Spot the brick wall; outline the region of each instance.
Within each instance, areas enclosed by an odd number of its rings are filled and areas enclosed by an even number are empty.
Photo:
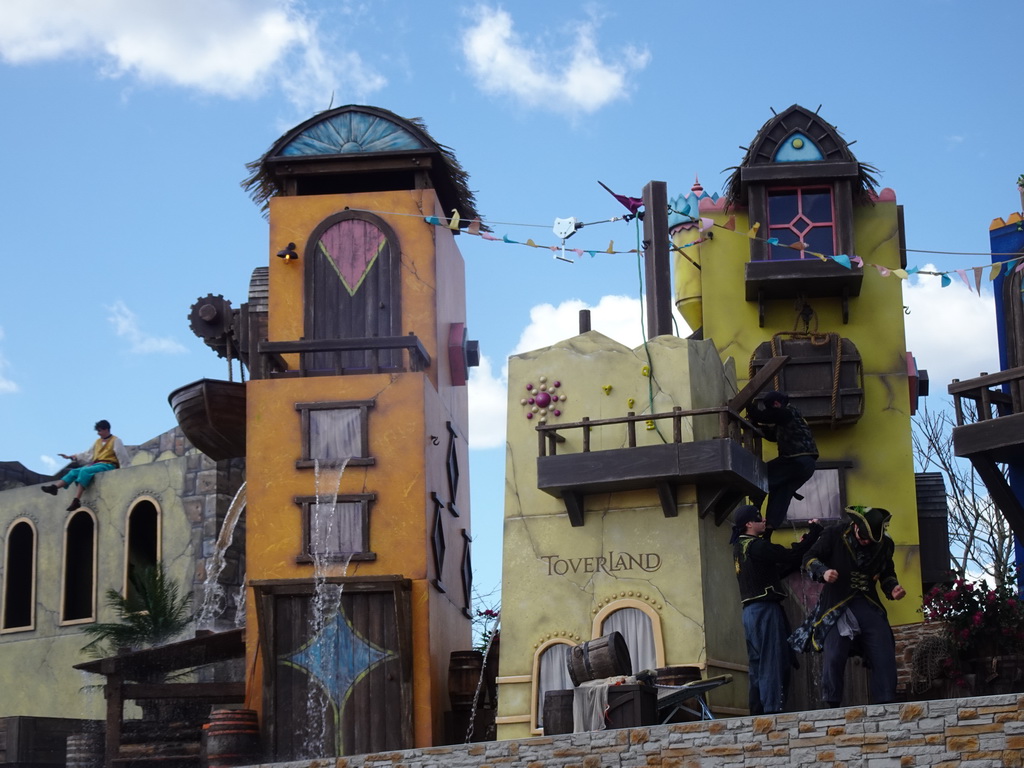
[[[558,736],[429,748],[326,760],[290,763],[290,768],[327,768],[479,768],[499,766],[514,768],[752,768],[830,766],[834,768],[916,768],[920,767],[1021,768],[1024,764],[1024,694],[867,706],[595,732]]]

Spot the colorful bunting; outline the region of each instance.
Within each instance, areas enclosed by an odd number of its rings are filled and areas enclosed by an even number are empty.
[[[761,240],[768,246],[786,247],[800,252],[800,258],[805,258],[808,254],[825,262],[832,261],[846,269],[873,266],[880,276],[887,277],[893,275],[904,280],[915,274],[939,276],[942,288],[952,285],[951,273],[955,273],[969,290],[982,296],[982,282],[987,269],[989,283],[1003,275],[1024,270],[1024,257],[1013,254],[994,254],[1014,257],[990,264],[943,272],[922,271],[918,266],[892,269],[880,264],[866,264],[861,256],[844,254],[830,255],[808,250],[807,243],[800,241],[782,246],[777,236]],[[422,217],[426,223],[435,226],[442,226],[490,241],[551,250],[555,257],[572,264],[576,261],[565,257],[564,243],[560,246],[539,245],[531,237],[524,242],[511,239],[508,235],[496,236],[484,231],[480,219],[474,219],[466,229],[460,229],[460,216],[457,209],[452,209],[452,219],[435,216]],[[671,250],[682,254],[683,249],[711,242],[711,235],[702,236],[714,227],[736,233],[736,216],[730,215],[724,224],[718,224],[710,217],[694,218],[701,236],[697,239],[681,246],[670,245]],[[614,248],[614,240],[610,240],[605,251],[577,248],[569,250],[580,258],[586,253],[593,258],[599,253],[610,254],[633,254],[640,253],[636,248],[617,252]],[[750,239],[756,239],[761,223],[755,222],[744,235]],[[689,214],[688,204],[681,213]],[[967,271],[973,272],[973,282],[968,276]],[[373,213],[387,213],[378,211],[369,211]],[[626,198],[631,203],[636,199]],[[612,218],[608,222],[622,219]]]

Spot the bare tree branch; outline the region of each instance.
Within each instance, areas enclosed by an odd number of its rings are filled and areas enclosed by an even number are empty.
[[[953,455],[952,430],[956,425],[949,409],[930,411],[925,405],[914,418],[913,447],[917,471],[939,471],[944,475],[947,487],[947,504],[951,554],[959,578],[987,577],[997,584],[1013,581],[1012,570],[1014,559],[1012,530],[993,503],[985,486],[969,462]],[[974,421],[974,414],[964,413],[968,421]]]

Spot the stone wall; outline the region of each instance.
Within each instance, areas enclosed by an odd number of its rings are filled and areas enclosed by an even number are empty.
[[[1024,694],[853,707],[757,717],[749,717],[421,749],[350,757],[329,761],[296,762],[289,766],[360,768],[480,768],[499,765],[514,768],[727,768],[830,766],[834,768],[917,768],[925,766],[985,768],[1024,767]]]

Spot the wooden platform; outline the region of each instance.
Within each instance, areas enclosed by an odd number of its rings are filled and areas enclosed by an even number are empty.
[[[168,398],[177,420],[185,435],[194,446],[215,461],[244,457],[246,448],[246,391],[244,383],[209,379],[202,379],[173,391]]]

